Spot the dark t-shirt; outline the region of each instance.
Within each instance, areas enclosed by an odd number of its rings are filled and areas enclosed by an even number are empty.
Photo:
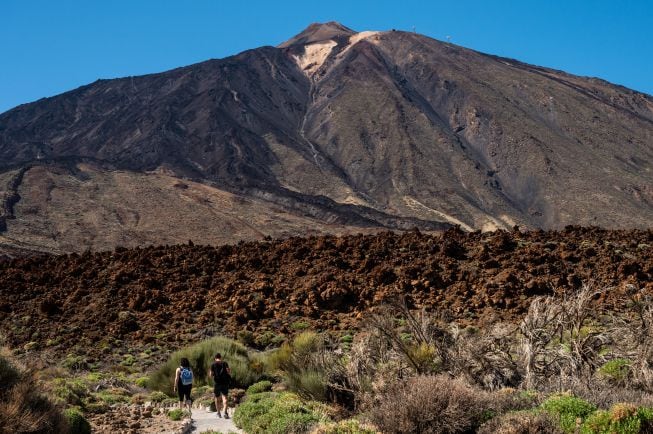
[[[229,385],[230,381],[230,376],[228,372],[229,365],[224,360],[220,362],[214,362],[211,366],[211,370],[213,374],[214,383],[217,385]]]

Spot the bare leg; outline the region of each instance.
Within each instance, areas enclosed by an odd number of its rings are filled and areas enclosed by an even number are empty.
[[[217,411],[219,416],[220,412],[219,399],[217,396],[213,398],[215,403],[216,413]]]
[[[222,397],[223,407],[223,411],[226,416],[227,414],[227,408],[228,410],[227,403],[227,396],[223,394]]]

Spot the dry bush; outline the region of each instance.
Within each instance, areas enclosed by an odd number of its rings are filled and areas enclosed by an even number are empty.
[[[518,364],[513,355],[512,350],[515,346],[515,327],[504,324],[498,323],[487,329],[471,332],[466,329],[461,330],[452,325],[453,342],[456,344],[451,348],[450,365],[446,369],[454,376],[466,379],[470,383],[479,385],[488,390],[496,390],[508,387],[516,387],[522,382],[522,373]]]
[[[626,312],[614,317],[610,328],[615,344],[615,351],[619,356],[630,361],[631,386],[638,387],[653,393],[653,334],[653,297],[647,294],[642,294],[634,285],[628,285],[624,305],[628,306]]]
[[[627,288],[626,295],[616,302],[618,309],[611,309],[596,302],[608,291],[617,292],[614,288],[595,289],[586,284],[581,290],[574,293],[563,293],[562,296],[537,298],[532,302],[528,313],[520,324],[521,344],[520,350],[524,373],[524,387],[551,390],[556,381],[558,391],[581,387],[578,383],[585,383],[585,388],[605,391],[606,399],[599,396],[592,401],[605,401],[613,390],[623,395],[640,390],[653,393],[653,298],[631,285]],[[623,361],[626,365],[623,372],[617,373],[619,378],[604,375],[608,364]]]
[[[518,386],[522,380],[518,364],[513,355],[515,328],[504,324],[496,324],[492,327],[481,330],[470,328],[463,329],[451,322],[441,313],[428,313],[424,310],[412,312],[403,301],[383,310],[369,321],[368,329],[380,339],[386,342],[387,359],[401,360],[409,372],[403,374],[428,374],[445,372],[453,376],[463,378],[473,384],[477,384],[489,390]],[[394,318],[399,318],[404,322],[403,331],[396,326]]]
[[[31,373],[22,372],[14,367],[4,358],[0,356],[0,376],[3,381],[3,386],[0,390],[0,434],[17,433],[21,432],[39,434],[58,433],[67,432],[68,427],[59,409],[39,393],[38,386],[35,376]]]
[[[598,367],[607,361],[602,351],[614,342],[603,323],[602,313],[594,302],[605,290],[596,290],[587,284],[576,293],[566,292],[559,296],[539,297],[533,300],[526,316],[520,324],[521,344],[521,353],[524,372],[524,386],[529,389],[536,388],[544,382],[548,382],[554,377],[561,380],[565,378],[580,379],[590,379]]]
[[[385,433],[458,433],[471,432],[480,426],[484,420],[493,414],[504,410],[501,406],[501,400],[497,400],[495,395],[473,387],[459,380],[442,375],[421,375],[389,385],[384,392],[375,396],[371,401],[365,404],[371,422]]]
[[[563,430],[559,426],[554,417],[545,412],[524,412],[506,413],[493,419],[482,425],[478,432],[480,434],[563,434]]]
[[[328,401],[340,404],[347,408],[353,409],[355,405],[354,389],[347,374],[345,362],[342,357],[342,351],[336,349],[328,335],[311,332],[303,332],[295,337],[292,342],[283,344],[277,351],[270,353],[266,360],[267,370],[282,378],[288,389],[298,394],[304,398],[320,401]]]
[[[377,335],[379,339],[383,339],[405,363],[409,367],[417,374],[426,374],[441,371],[443,367],[451,364],[451,349],[454,344],[454,337],[449,329],[449,323],[437,314],[430,314],[423,310],[412,312],[407,306],[404,299],[397,303],[383,308],[369,319],[368,326],[371,332]],[[399,330],[395,321],[396,317],[405,322],[404,328],[406,336]],[[410,339],[405,338],[410,334]]]

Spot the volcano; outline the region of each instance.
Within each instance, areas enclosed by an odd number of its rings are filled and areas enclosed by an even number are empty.
[[[571,224],[623,228],[647,228],[653,219],[653,97],[599,79],[583,77],[482,53],[415,33],[399,31],[355,31],[337,23],[314,24],[277,47],[267,46],[157,74],[98,81],[63,94],[16,107],[0,115],[0,248],[11,256],[33,251],[64,252],[189,241],[215,244],[274,237],[326,233],[374,232],[380,229],[438,231],[456,225],[467,231],[513,227],[555,229]]]

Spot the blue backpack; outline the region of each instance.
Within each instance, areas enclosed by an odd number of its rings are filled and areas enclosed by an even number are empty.
[[[191,370],[187,368],[181,367],[180,376],[181,384],[184,385],[191,385],[193,382],[193,374]]]

